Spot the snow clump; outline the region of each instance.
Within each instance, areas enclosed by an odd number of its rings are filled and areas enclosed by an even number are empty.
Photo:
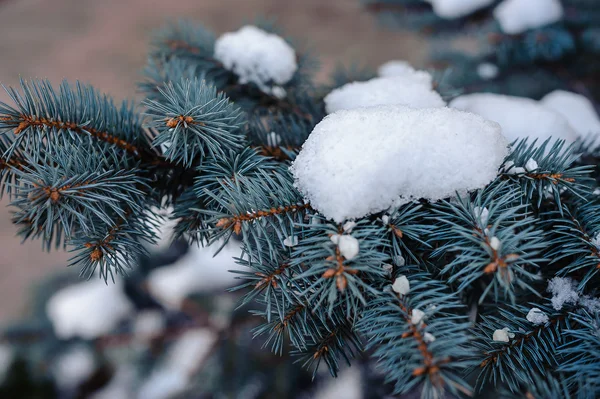
[[[432,89],[431,77],[427,72],[417,71],[412,73],[389,77],[381,77],[362,82],[352,82],[333,90],[324,99],[327,113],[330,114],[340,110],[345,110],[382,105],[404,105],[416,108],[429,108],[444,107],[446,103],[437,92]]]
[[[279,97],[285,96],[285,90],[280,86],[287,83],[291,80],[298,68],[295,50],[280,36],[267,32],[255,26],[247,25],[234,32],[225,33],[215,41],[214,57],[223,64],[225,68],[235,73],[239,78],[241,84],[254,83],[263,91]]]
[[[449,19],[454,19],[466,16],[480,9],[488,6],[492,4],[495,0],[424,0],[432,5],[435,14],[442,18]]]
[[[562,6],[560,0],[505,0],[494,9],[494,17],[498,22],[503,32],[510,34],[519,34],[525,32],[526,30],[533,29],[557,22],[563,18],[564,11]]]
[[[540,103],[545,106],[564,116],[579,135],[584,138],[591,134],[600,135],[600,119],[597,114],[593,105],[586,97],[576,93],[561,90],[557,90],[550,93],[541,99]]]
[[[552,305],[555,310],[561,310],[565,303],[569,303],[574,305],[578,303],[579,299],[579,295],[576,289],[576,282],[570,278],[556,277],[549,281],[547,291],[552,294],[552,300],[551,298]]]
[[[565,140],[568,144],[578,139],[578,134],[564,117],[560,114],[534,100],[526,98],[486,93],[476,93],[457,97],[450,103],[450,107],[474,113],[499,123],[502,127],[502,133],[510,142],[523,138],[538,139],[538,144],[551,137],[553,141],[560,139]]]
[[[527,320],[532,323],[536,325],[541,325],[547,323],[549,320],[549,318],[541,309],[537,308],[531,308],[526,317]]]
[[[447,108],[416,109],[399,106],[382,106],[337,112],[328,116],[316,126],[291,167],[296,186],[310,204],[326,217],[340,223],[348,219],[360,218],[405,203],[422,198],[434,201],[483,187],[493,180],[508,151],[507,143],[498,124],[487,120],[479,116]]]

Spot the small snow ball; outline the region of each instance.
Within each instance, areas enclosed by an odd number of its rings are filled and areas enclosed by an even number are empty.
[[[495,0],[424,0],[432,5],[435,14],[442,18],[449,19],[454,19],[466,16],[480,9],[488,6],[492,4]]]
[[[408,62],[401,60],[391,60],[386,62],[379,67],[377,71],[380,77],[388,77],[406,75],[415,73],[416,71]]]
[[[508,342],[511,340],[510,339],[514,338],[515,334],[510,332],[509,327],[504,327],[506,328],[495,330],[493,334],[493,341],[500,342]]]
[[[506,139],[502,135],[499,125],[479,116],[447,108],[416,109],[399,106],[384,106],[337,112],[328,116],[316,126],[291,167],[296,186],[310,204],[326,217],[340,223],[348,219],[358,218],[421,198],[433,201],[483,187],[493,180],[508,151]]]
[[[538,144],[551,137],[555,140],[560,139],[564,140],[568,143],[574,142],[579,136],[563,116],[532,99],[487,93],[477,93],[457,97],[450,103],[450,107],[478,114],[485,118],[499,123],[502,127],[502,134],[510,141],[528,137],[532,140],[538,138]]]
[[[560,0],[505,0],[497,6],[494,11],[494,17],[498,22],[503,32],[510,34],[520,34],[527,30],[554,23],[562,19],[564,12]]]
[[[541,325],[547,323],[549,320],[549,318],[541,309],[537,308],[531,308],[526,317],[527,320],[532,323],[536,325]]]
[[[235,73],[239,78],[240,83],[255,83],[262,91],[278,96],[282,95],[282,88],[276,85],[284,85],[291,80],[298,68],[295,51],[285,40],[277,35],[267,32],[255,26],[247,25],[234,32],[225,33],[216,40],[214,56],[227,69]]]
[[[389,77],[381,77],[362,82],[352,82],[330,92],[324,99],[327,113],[364,107],[371,107],[381,105],[404,105],[416,108],[423,108],[444,107],[446,104],[439,94],[432,89],[431,77],[427,72],[417,71],[410,73]]]
[[[341,255],[346,259],[350,260],[354,258],[358,255],[359,251],[359,241],[354,237],[350,235],[341,235],[335,234],[331,236],[331,241],[337,245]]]
[[[398,277],[397,277],[394,282],[392,286],[393,291],[399,294],[403,295],[407,295],[410,291],[410,283],[406,276],[402,275]]]

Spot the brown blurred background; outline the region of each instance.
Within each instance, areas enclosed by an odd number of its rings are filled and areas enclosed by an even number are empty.
[[[306,41],[320,57],[322,68],[316,79],[324,81],[338,61],[348,66],[353,63],[375,67],[390,59],[405,59],[419,66],[427,53],[426,43],[406,32],[384,30],[373,17],[360,8],[360,0],[0,0],[0,82],[6,85],[16,85],[20,76],[46,78],[56,83],[65,78],[87,82],[119,99],[135,97],[135,85],[145,61],[150,33],[171,19],[188,18],[201,22],[217,33],[234,30],[244,23],[259,17],[273,17],[289,36]],[[42,252],[40,242],[28,242],[23,244],[15,237],[16,229],[10,222],[10,213],[6,198],[0,201],[0,324],[15,317],[25,310],[27,297],[33,283],[49,273],[65,267],[68,253],[54,252],[49,254]],[[8,101],[6,94],[1,91],[0,101]]]

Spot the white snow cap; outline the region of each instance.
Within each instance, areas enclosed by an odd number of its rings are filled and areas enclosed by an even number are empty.
[[[149,340],[159,335],[164,330],[166,322],[165,317],[161,311],[155,310],[146,310],[136,314],[133,327],[134,336],[138,339],[145,341]]]
[[[454,19],[466,16],[480,9],[490,5],[495,1],[493,0],[424,0],[432,5],[434,13],[442,18],[449,19]]]
[[[585,137],[591,134],[600,135],[600,119],[592,103],[584,96],[576,93],[561,90],[557,90],[550,93],[540,100],[541,104],[564,116],[581,137]]]
[[[403,275],[400,275],[400,276],[396,278],[392,286],[393,291],[402,295],[407,295],[410,291],[410,283],[407,277]]]
[[[514,338],[515,334],[510,332],[509,327],[504,327],[506,328],[495,330],[493,334],[493,341],[500,342],[508,342],[511,340],[510,339]]]
[[[106,284],[102,279],[96,279],[69,286],[55,293],[48,301],[46,305],[46,312],[52,324],[56,335],[63,340],[75,337],[80,337],[84,339],[92,339],[110,332],[125,318],[133,312],[134,307],[123,292],[122,281]]]
[[[350,260],[357,256],[359,252],[359,241],[354,237],[350,235],[342,235],[335,234],[330,237],[332,242],[338,246],[341,255],[348,260]]]
[[[379,66],[377,72],[380,77],[389,77],[405,75],[409,75],[417,71],[411,66],[411,64],[403,60],[390,60]]]
[[[166,306],[172,308],[179,309],[184,299],[191,293],[230,287],[235,281],[235,275],[228,270],[240,269],[233,258],[241,255],[241,244],[232,239],[216,256],[212,257],[222,243],[217,242],[209,247],[202,247],[192,246],[186,255],[170,266],[159,268],[151,272],[148,277],[148,284],[150,292]]]
[[[584,307],[587,311],[593,314],[598,313],[600,312],[600,298],[595,298],[588,296],[584,296],[579,300],[580,305]]]
[[[415,72],[411,74],[389,77],[381,77],[362,82],[352,82],[333,90],[324,99],[327,113],[331,114],[340,110],[347,110],[364,107],[371,107],[381,105],[404,105],[416,108],[444,107],[446,104],[439,94],[431,88],[431,78]]]
[[[225,68],[232,71],[238,76],[241,83],[255,83],[261,90],[279,96],[286,93],[276,86],[274,92],[270,84],[283,85],[291,80],[298,68],[295,51],[283,38],[251,25],[247,25],[234,32],[225,33],[216,40],[215,44],[214,57],[223,64]]]
[[[532,323],[536,325],[541,325],[547,323],[549,320],[549,318],[541,309],[537,308],[531,308],[526,317],[527,320]]]
[[[316,126],[291,167],[296,186],[311,205],[325,216],[338,222],[361,217],[421,198],[437,200],[462,192],[483,187],[495,178],[499,167],[507,154],[507,142],[496,123],[488,121],[479,116],[447,108],[415,109],[399,106],[382,106],[337,112],[328,116]]]
[[[137,398],[140,399],[167,399],[172,398],[181,393],[184,392],[189,382],[189,377],[184,375],[176,370],[164,369],[158,369],[160,370],[153,371],[144,383],[139,388]]]
[[[553,295],[551,300],[554,310],[561,310],[565,303],[576,304],[579,300],[579,295],[576,289],[576,282],[570,278],[556,277],[549,281],[547,291]]]
[[[428,332],[425,332],[423,336],[423,340],[427,343],[431,343],[435,341],[435,339],[436,339],[434,335]]]
[[[536,101],[526,98],[486,93],[477,93],[457,97],[450,103],[450,107],[478,114],[490,120],[498,122],[502,127],[502,133],[511,142],[517,139],[528,137],[532,139],[538,139],[538,144],[551,137],[555,140],[562,139],[569,143],[574,142],[579,137],[576,132],[562,115],[540,104]]]
[[[508,34],[519,34],[527,30],[554,23],[562,19],[563,15],[563,9],[560,0],[505,0],[495,8],[493,15],[499,23],[502,30]]]

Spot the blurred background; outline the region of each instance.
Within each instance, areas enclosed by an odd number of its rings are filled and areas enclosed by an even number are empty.
[[[217,34],[237,29],[242,24],[258,17],[275,18],[287,35],[308,45],[320,59],[322,67],[317,76],[317,80],[325,81],[337,63],[375,67],[390,59],[404,59],[417,66],[423,63],[428,54],[428,42],[414,34],[397,29],[386,29],[355,0],[148,0],[0,0],[0,82],[5,85],[16,85],[20,77],[48,78],[55,84],[65,78],[89,83],[119,100],[136,97],[136,84],[140,79],[140,72],[145,63],[151,32],[169,21],[186,18],[202,23]],[[48,253],[43,252],[39,241],[21,243],[12,224],[6,198],[0,201],[0,326],[20,315],[28,308],[27,300],[33,283],[52,272],[65,268],[69,254],[59,251]],[[0,101],[9,101],[3,89],[0,93]]]

